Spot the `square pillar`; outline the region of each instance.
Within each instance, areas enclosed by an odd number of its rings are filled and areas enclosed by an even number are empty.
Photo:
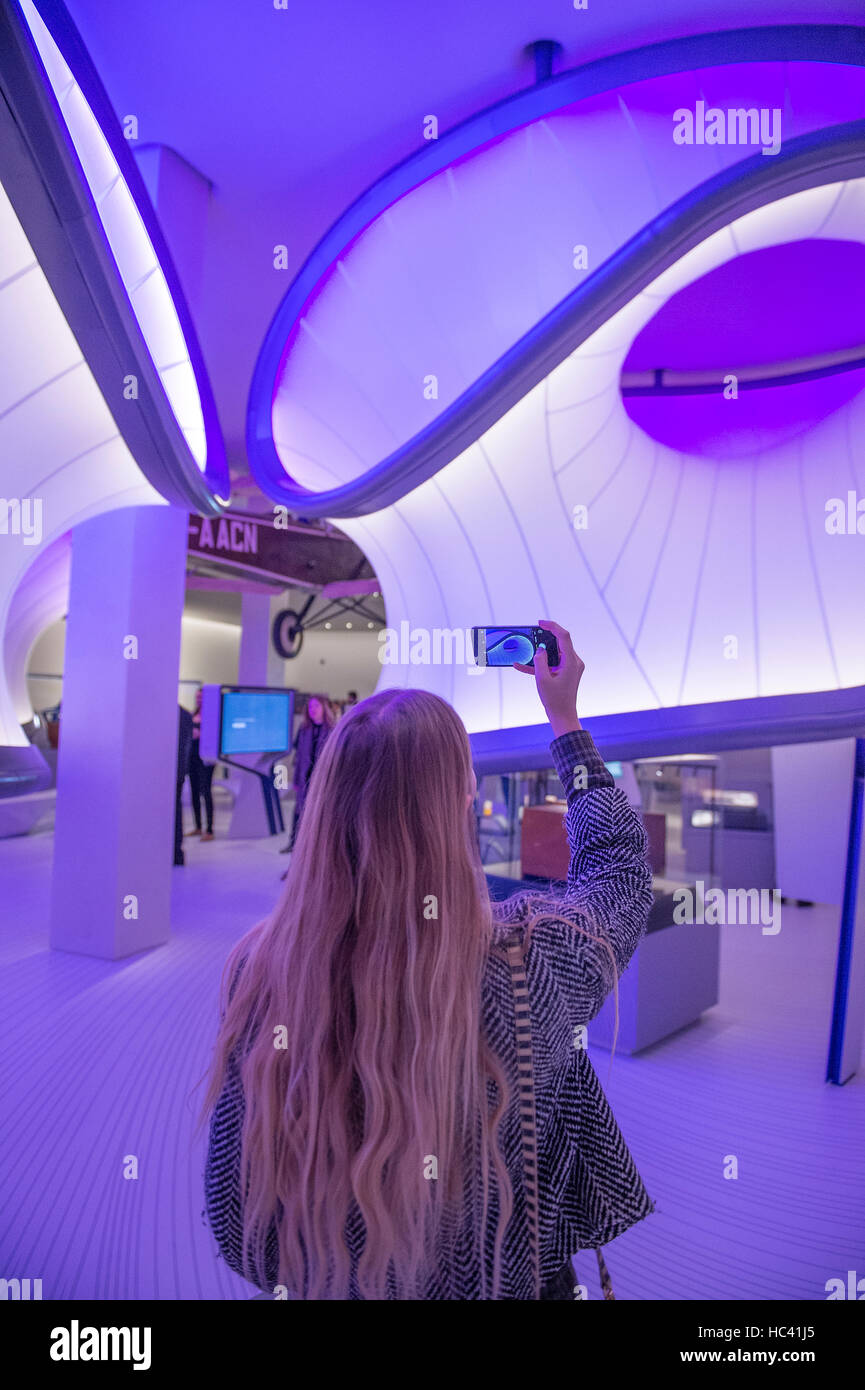
[[[288,606],[284,595],[272,595],[243,592],[241,602],[241,633],[238,670],[238,684],[285,687],[287,662],[277,654],[271,640],[272,627],[278,613]]]
[[[185,582],[187,513],[177,508],[156,506],[118,510],[80,524],[73,534],[59,753],[50,939],[52,947],[116,960],[165,942],[169,935],[178,740],[178,687],[181,627]]]

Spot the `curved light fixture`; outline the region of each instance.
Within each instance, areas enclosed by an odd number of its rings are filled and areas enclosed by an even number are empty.
[[[32,0],[20,0],[21,8],[35,42],[95,202],[107,239],[149,350],[172,407],[200,471],[204,471],[207,460],[207,444],[198,389],[178,315],[161,266],[139,210],[109,144],[80,87]]]
[[[374,186],[337,222],[287,293],[261,351],[250,400],[248,442],[253,471],[266,493],[304,515],[330,515],[363,548],[380,579],[397,642],[383,671],[384,685],[421,685],[450,699],[489,759],[517,744],[525,757],[539,713],[531,682],[449,661],[414,664],[410,634],[557,617],[569,626],[587,663],[585,711],[595,720],[634,724],[636,710],[669,741],[707,731],[693,711],[711,711],[715,732],[728,722],[734,737],[782,741],[819,722],[815,701],[834,713],[824,731],[865,719],[865,659],[856,616],[865,604],[865,571],[853,546],[827,530],[825,504],[849,489],[863,404],[862,392],[794,441],[760,437],[747,460],[695,457],[658,444],[629,420],[620,392],[621,369],[635,337],[674,293],[744,252],[800,240],[863,240],[865,152],[863,41],[856,31],[810,27],[743,31],[660,45],[542,83],[443,136]],[[735,145],[682,147],[673,140],[673,113],[699,103],[733,110],[768,107],[784,116],[782,145],[769,155]]]
[[[288,290],[263,344],[251,385],[247,438],[252,471],[266,493],[304,515],[361,516],[386,506],[447,464],[646,283],[713,231],[754,208],[820,182],[835,182],[858,171],[863,127],[848,120],[862,113],[865,42],[859,30],[830,26],[788,26],[706,35],[664,43],[590,64],[521,92],[438,138],[375,184],[332,226]],[[674,146],[671,117],[679,105],[753,106],[755,91],[777,108],[786,122],[780,154],[751,157],[739,146]],[[590,264],[571,262],[580,241],[592,256]],[[825,128],[837,124],[833,150]]]
[[[228,503],[229,480],[224,448],[208,377],[186,302],[142,178],[94,66],[61,0],[12,0],[0,18],[0,72],[5,100],[19,137],[0,163],[0,176],[122,434],[142,471],[167,501],[215,515]],[[98,307],[98,323],[82,301],[82,288]],[[126,383],[135,376],[137,397],[131,398]]]
[[[228,475],[221,434],[193,326],[143,183],[98,78],[63,6],[53,0],[12,0],[0,8],[0,456],[3,460],[0,554],[0,651],[9,655],[9,607],[26,573],[51,543],[88,518],[122,507],[168,504],[219,516],[227,505]],[[0,670],[0,797],[38,787],[47,772],[38,750],[30,746],[18,720],[14,671]],[[38,565],[28,581],[28,595],[49,579]]]

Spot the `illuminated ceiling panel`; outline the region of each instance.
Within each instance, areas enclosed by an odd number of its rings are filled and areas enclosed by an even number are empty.
[[[771,246],[780,224],[759,210],[715,235],[611,319],[464,453],[429,480],[383,511],[339,524],[364,548],[383,586],[390,628],[449,628],[563,617],[587,663],[583,702],[586,716],[865,685],[865,649],[861,641],[861,614],[865,609],[865,568],[856,537],[827,533],[826,502],[854,487],[865,498],[865,472],[856,443],[865,433],[865,398],[862,393],[797,439],[733,462],[683,454],[655,442],[630,421],[619,390],[619,374],[632,341],[664,299],[734,250],[740,235]],[[538,722],[533,684],[509,672],[475,674],[465,667],[409,663],[384,668],[384,684],[419,684],[452,699],[471,731]],[[839,239],[865,236],[865,180],[793,195],[789,211],[798,223],[808,207],[811,230]]]
[[[313,515],[327,510],[366,552],[382,584],[390,627],[431,630],[555,618],[569,625],[587,662],[585,712],[597,716],[865,686],[865,657],[857,629],[865,588],[858,552],[825,530],[825,501],[852,486],[856,465],[851,440],[863,424],[861,391],[796,438],[731,462],[666,449],[633,424],[622,401],[618,379],[633,340],[668,297],[743,252],[800,240],[861,241],[865,235],[862,57],[815,28],[788,53],[784,32],[712,36],[738,61],[646,78],[638,70],[658,71],[660,48],[630,56],[629,81],[581,95],[581,74],[564,74],[468,123],[480,139],[455,131],[368,191],[327,236],[285,298],[261,354],[250,400],[249,447],[257,478],[270,495]],[[384,667],[383,682],[433,688],[453,702],[471,731],[520,728],[538,721],[537,696],[525,677],[408,661]],[[674,112],[765,109],[780,113],[781,148],[675,143]],[[504,109],[519,101],[520,121]]]
[[[250,399],[248,442],[253,467],[262,487],[311,514],[354,515],[378,509],[454,457],[544,375],[548,356],[562,360],[575,345],[577,323],[585,337],[640,287],[688,249],[739,214],[801,187],[841,178],[815,172],[828,129],[865,113],[865,49],[851,45],[849,30],[748,30],[660,45],[543,82],[445,134],[389,174],[353,204],[320,243],[285,296],[261,351]],[[675,113],[701,104],[707,109],[779,112],[780,150],[763,156],[757,129],[757,144],[675,144]],[[713,46],[723,55],[715,67],[705,62]],[[696,54],[704,65],[689,70]]]
[[[26,570],[53,540],[87,518],[120,506],[165,503],[142,474],[121,435],[7,197],[0,188],[0,457],[3,461],[3,499],[7,505],[5,531],[0,544],[0,633],[5,634],[8,607]],[[0,745],[26,745],[18,714],[5,681],[0,681]]]

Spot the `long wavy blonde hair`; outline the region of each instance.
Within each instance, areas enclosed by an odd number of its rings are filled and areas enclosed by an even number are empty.
[[[352,1268],[343,1233],[353,1207],[362,1217],[366,1237],[356,1273],[361,1298],[419,1298],[431,1273],[444,1276],[474,1174],[479,1172],[484,1220],[478,1235],[478,1263],[484,1276],[483,1242],[494,1191],[497,1223],[492,1297],[496,1297],[503,1235],[512,1210],[512,1191],[496,1133],[510,1097],[503,1067],[485,1040],[481,1014],[481,979],[495,929],[479,858],[470,800],[474,782],[467,734],[452,707],[432,693],[391,689],[356,705],[336,724],[314,770],[284,891],[273,913],[233,949],[222,979],[223,1014],[204,1104],[207,1112],[219,1096],[233,1055],[239,1067],[245,1101],[241,1162],[246,1276],[264,1288],[266,1232],[278,1211],[279,1280],[295,1298],[348,1298]]]
[[[481,1210],[474,1254],[484,1299],[501,1297],[502,1243],[514,1209],[512,1185],[501,1151],[500,1125],[513,1096],[503,1066],[484,1036],[481,980],[489,952],[500,949],[514,907],[527,934],[536,920],[556,917],[555,900],[531,893],[492,909],[482,869],[471,802],[474,785],[468,737],[455,711],[439,697],[419,690],[388,690],[349,709],[332,731],[315,766],[284,890],[274,912],[234,947],[223,972],[221,1021],[202,1116],[213,1110],[233,1060],[239,1071],[245,1099],[239,1181],[243,1195],[244,1274],[261,1288],[269,1288],[265,1255],[268,1233],[278,1215],[279,1282],[297,1299],[349,1298],[354,1274],[360,1298],[422,1298],[432,1275],[447,1287],[454,1242],[465,1235],[465,1213]],[[354,1271],[345,1238],[347,1222],[358,1213],[364,1225],[363,1251]],[[489,1237],[493,1255],[491,1282],[485,1271]]]

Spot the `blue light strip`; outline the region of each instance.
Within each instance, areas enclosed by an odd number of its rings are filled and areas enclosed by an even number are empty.
[[[586,724],[606,761],[756,748],[865,735],[865,686],[850,688],[667,707],[586,718]],[[548,723],[477,732],[469,736],[477,776],[549,768],[552,736]]]

